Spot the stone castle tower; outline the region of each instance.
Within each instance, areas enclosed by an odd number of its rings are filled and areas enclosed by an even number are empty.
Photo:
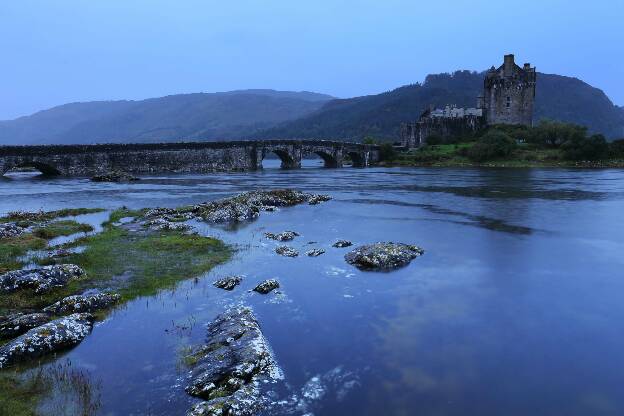
[[[504,64],[497,69],[493,67],[487,72],[484,83],[484,95],[480,99],[487,124],[521,124],[531,126],[533,113],[536,83],[536,69],[526,62],[522,68],[514,63],[514,55],[505,55]]]

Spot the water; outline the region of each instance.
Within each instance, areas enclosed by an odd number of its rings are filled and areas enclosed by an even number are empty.
[[[137,299],[112,313],[84,342],[63,357],[101,383],[102,415],[183,415],[195,401],[183,392],[185,369],[179,364],[180,350],[205,338],[204,325],[232,302],[253,306],[286,379],[278,394],[297,393],[315,375],[323,382],[331,380],[323,397],[306,408],[316,415],[528,415],[624,415],[624,330],[624,272],[624,170],[494,169],[309,169],[236,174],[153,176],[132,184],[101,184],[82,179],[45,179],[20,175],[0,180],[0,212],[71,207],[131,207],[176,206],[223,197],[255,188],[296,187],[306,191],[330,193],[335,199],[317,206],[300,206],[262,214],[261,218],[234,231],[201,224],[201,233],[218,236],[239,249],[233,261],[215,269],[195,283],[192,279],[155,297]],[[348,249],[331,248],[331,242],[344,238],[358,244],[379,241],[412,242],[427,251],[407,267],[388,273],[361,272],[345,263],[343,256]],[[315,246],[327,249],[319,258],[284,258],[272,253],[276,244],[262,236],[265,231],[278,232],[292,229],[302,234],[291,244],[302,252]],[[230,293],[214,288],[210,283],[228,273],[244,274],[243,284]],[[248,293],[261,280],[275,277],[281,281],[283,296]]]

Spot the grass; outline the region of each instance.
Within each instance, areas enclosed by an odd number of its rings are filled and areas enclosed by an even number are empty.
[[[88,224],[79,223],[73,220],[61,220],[52,222],[36,228],[32,231],[34,236],[48,240],[61,236],[67,236],[82,232],[89,232],[93,231],[93,227]]]
[[[62,259],[63,263],[77,264],[86,271],[86,277],[72,281],[63,288],[57,288],[43,294],[37,294],[27,289],[3,295],[0,299],[0,312],[15,309],[41,308],[51,304],[64,297],[92,288],[112,288],[121,294],[123,302],[142,296],[155,295],[159,290],[173,287],[177,282],[197,276],[228,260],[232,253],[231,249],[219,240],[207,237],[185,234],[179,231],[141,231],[131,232],[124,228],[107,225],[101,233],[81,238],[69,243],[66,247],[81,246],[87,247],[83,252],[73,254]],[[43,264],[50,264],[43,258]],[[122,217],[127,216],[127,211]]]
[[[494,167],[623,167],[624,163],[620,160],[604,160],[593,162],[584,162],[564,160],[560,149],[537,149],[526,145],[520,144],[510,157],[479,163],[473,161],[462,155],[462,151],[473,146],[474,142],[454,144],[431,145],[399,154],[394,161],[382,163],[389,166],[423,166],[446,167],[467,167],[471,166]]]
[[[26,255],[29,250],[37,250],[45,248],[48,242],[44,239],[31,234],[22,234],[21,236],[10,238],[0,239],[0,274],[12,270],[21,268],[24,264],[19,259],[19,257]]]
[[[9,212],[7,216],[0,217],[0,222],[21,222],[24,226],[31,225],[40,222],[50,221],[58,218],[81,215],[100,212],[104,211],[104,209],[98,208],[71,208],[69,209],[65,209],[50,211],[39,211],[35,212],[17,211]]]
[[[49,393],[51,389],[51,385],[41,371],[37,371],[32,375],[21,377],[15,372],[6,372],[0,373],[0,415],[23,416],[37,416],[37,406],[42,397]]]

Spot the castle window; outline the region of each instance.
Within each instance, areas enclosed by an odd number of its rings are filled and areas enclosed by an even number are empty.
[[[507,96],[507,100],[506,105],[507,108],[510,108],[511,104],[511,97],[509,96]]]

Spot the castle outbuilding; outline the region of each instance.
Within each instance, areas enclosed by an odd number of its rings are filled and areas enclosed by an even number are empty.
[[[485,74],[483,93],[477,100],[477,108],[459,108],[447,105],[445,109],[430,108],[423,112],[418,121],[401,125],[401,144],[408,149],[425,145],[427,137],[434,135],[445,137],[473,133],[489,125],[500,124],[518,124],[531,126],[533,113],[536,85],[536,69],[526,62],[522,68],[515,64],[514,55],[510,54],[504,56],[504,63],[497,70],[494,66]]]

